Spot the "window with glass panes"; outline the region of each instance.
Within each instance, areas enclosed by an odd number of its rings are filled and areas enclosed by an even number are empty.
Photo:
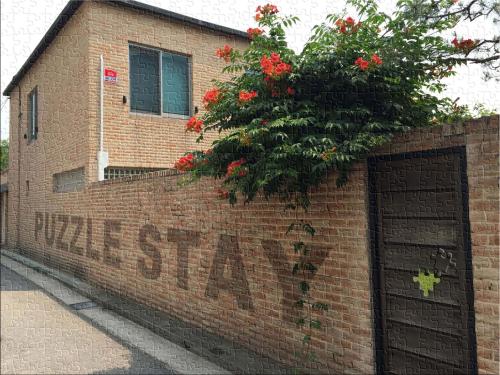
[[[29,141],[37,139],[38,131],[38,91],[36,87],[28,94],[28,137]]]
[[[129,45],[130,95],[130,105],[133,112],[186,116],[190,115],[191,94],[190,89],[190,62],[187,56],[145,47]]]

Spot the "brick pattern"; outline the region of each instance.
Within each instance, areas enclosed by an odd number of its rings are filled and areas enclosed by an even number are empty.
[[[288,225],[296,218],[310,220],[318,232],[311,244],[319,269],[311,283],[314,297],[329,304],[330,310],[320,315],[325,327],[312,340],[319,357],[318,366],[326,371],[370,373],[374,371],[374,359],[367,207],[367,171],[365,163],[359,163],[351,174],[348,185],[336,189],[333,175],[312,194],[312,206],[307,214],[284,212],[281,202],[258,200],[249,205],[239,204],[233,208],[216,198],[215,183],[205,180],[184,187],[177,184],[183,176],[168,171],[89,185],[84,192],[48,196],[41,206],[24,206],[21,248],[24,253],[70,271],[81,277],[235,340],[255,350],[292,364],[301,334],[290,321],[296,313],[288,302],[294,302],[296,283],[290,272],[294,256],[292,244],[298,237],[285,235]],[[467,151],[478,354],[479,373],[495,373],[498,369],[498,260],[498,117],[491,117],[453,128],[453,135],[446,126],[417,131],[398,137],[386,147],[377,150],[376,154],[393,153],[466,145]],[[72,250],[70,243],[81,220],[81,233]],[[66,221],[67,229],[62,239],[57,240]],[[53,219],[55,224],[54,240],[52,236]]]
[[[251,204],[232,207],[216,198],[216,183],[207,180],[181,187],[182,176],[168,171],[95,184],[99,118],[98,101],[99,54],[104,54],[106,65],[118,71],[118,85],[106,85],[105,146],[110,155],[110,165],[168,167],[187,149],[207,146],[211,138],[201,144],[194,143],[194,136],[184,134],[184,120],[130,114],[121,97],[128,94],[128,41],[192,55],[194,105],[201,107],[202,93],[211,86],[210,80],[218,76],[222,62],[215,58],[214,49],[225,43],[244,46],[245,41],[97,2],[85,2],[11,95],[11,149],[9,167],[8,245],[32,257],[67,270],[78,276],[236,340],[253,349],[292,364],[301,334],[290,320],[297,314],[293,307],[297,284],[290,272],[294,257],[292,243],[300,237],[285,234],[288,225],[298,217],[311,221],[318,232],[312,242],[313,260],[320,268],[311,282],[313,297],[329,304],[330,310],[320,314],[324,327],[311,341],[318,355],[318,366],[330,372],[369,373],[374,371],[373,320],[371,296],[366,163],[358,163],[345,187],[336,188],[333,175],[312,193],[312,206],[308,213],[283,212],[283,204],[258,199]],[[446,126],[416,131],[400,136],[375,154],[406,152],[465,145],[467,149],[467,158],[479,372],[498,373],[499,264],[498,237],[499,124],[496,116],[457,126]],[[87,186],[83,192],[52,193],[52,174],[81,167],[87,170]],[[26,96],[36,84],[40,87],[40,129],[38,141],[29,144],[21,137],[26,130]],[[21,128],[18,123],[18,89],[21,93]]]
[[[87,89],[88,75],[88,22],[84,4],[58,34],[56,38],[26,74],[18,86],[13,89],[10,96],[10,126],[9,179],[11,187],[8,204],[9,218],[8,233],[9,241],[17,241],[17,237],[29,230],[24,220],[20,220],[24,211],[45,205],[46,195],[52,195],[53,174],[82,167],[88,169],[89,152],[88,145],[88,100],[89,93]],[[23,137],[28,131],[28,108],[27,97],[34,87],[38,87],[38,124],[39,130],[37,140],[30,142]]]

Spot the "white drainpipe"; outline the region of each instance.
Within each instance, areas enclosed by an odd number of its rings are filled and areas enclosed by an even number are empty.
[[[100,121],[100,127],[99,146],[99,150],[97,154],[98,180],[99,181],[104,181],[104,170],[108,165],[108,153],[103,150],[104,136],[104,60],[102,54],[100,57]]]

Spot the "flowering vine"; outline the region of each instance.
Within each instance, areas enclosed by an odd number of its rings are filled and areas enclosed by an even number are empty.
[[[233,52],[233,48],[228,45],[226,45],[222,48],[218,48],[216,51],[216,56],[222,59],[224,59],[225,62],[230,62],[231,58],[231,53]]]
[[[259,28],[248,28],[247,33],[250,39],[254,39],[256,36],[260,36],[263,32],[263,30]]]
[[[258,26],[248,28],[250,44],[244,51],[236,51],[229,45],[222,46],[214,53],[228,64],[222,70],[232,77],[226,81],[218,81],[203,97],[204,113],[188,120],[186,130],[199,133],[197,141],[203,141],[205,132],[218,131],[223,135],[213,142],[211,152],[192,151],[180,158],[175,167],[195,178],[207,176],[221,180],[221,186],[216,191],[218,197],[235,204],[239,198],[250,203],[259,193],[266,197],[276,196],[286,203],[286,207],[309,209],[309,190],[324,182],[328,173],[335,172],[339,187],[347,181],[349,170],[373,150],[391,139],[393,135],[418,127],[426,127],[447,119],[453,111],[453,100],[436,95],[445,88],[441,78],[452,76],[456,66],[469,62],[497,62],[497,55],[485,56],[483,48],[489,45],[498,46],[497,39],[478,41],[454,38],[451,42],[439,35],[467,18],[471,10],[458,4],[421,0],[417,10],[412,2],[398,2],[396,13],[389,15],[379,11],[375,2],[370,0],[347,0],[357,11],[357,18],[336,14],[329,15],[324,23],[316,26],[301,52],[297,53],[288,47],[284,30],[298,21],[296,16],[283,16],[275,5],[267,4],[257,8],[255,16]],[[328,309],[327,305],[313,299],[307,275],[315,272],[314,265],[302,262],[300,256],[314,250],[306,241],[298,241],[293,244],[298,257],[293,272],[304,275],[299,287],[302,293],[298,306],[302,315],[297,323],[304,335],[302,358],[310,358],[312,330],[321,329],[320,319],[312,317]],[[311,224],[299,220],[292,225],[313,237],[315,230]]]
[[[452,43],[457,49],[465,51],[468,51],[473,49],[477,43],[478,42],[471,39],[463,39],[463,37],[460,41],[455,37],[452,41]]]
[[[186,125],[186,131],[193,131],[197,133],[200,133],[202,129],[203,123],[203,121],[198,119],[194,116],[190,118]]]
[[[255,91],[250,91],[241,90],[239,93],[239,99],[241,103],[245,103],[250,101],[256,97],[257,96],[257,92]]]
[[[193,169],[195,164],[194,163],[194,156],[192,153],[188,153],[188,154],[180,158],[175,164],[175,168],[179,170],[180,171],[189,171]]]
[[[219,101],[221,96],[221,92],[218,88],[214,88],[206,92],[203,98],[203,102],[205,106],[206,109],[208,109]]]

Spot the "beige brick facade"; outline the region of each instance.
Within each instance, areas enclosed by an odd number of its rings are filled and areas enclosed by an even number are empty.
[[[294,255],[292,244],[298,238],[285,234],[289,224],[297,218],[310,220],[318,232],[311,245],[317,250],[319,270],[311,282],[313,296],[331,307],[319,317],[325,326],[313,337],[312,344],[318,355],[319,366],[333,372],[374,373],[375,364],[368,207],[367,165],[364,161],[356,165],[345,187],[336,188],[334,175],[312,193],[312,206],[307,214],[284,212],[282,203],[258,199],[249,205],[240,204],[232,207],[216,198],[214,181],[204,180],[185,187],[178,185],[181,176],[167,171],[137,177],[97,183],[96,160],[99,117],[98,87],[99,55],[103,53],[107,65],[118,71],[118,85],[106,85],[105,148],[109,153],[110,165],[168,167],[187,149],[207,146],[194,143],[194,137],[184,132],[185,120],[131,114],[121,97],[128,96],[128,43],[132,42],[191,55],[193,67],[193,105],[201,107],[202,93],[211,86],[210,80],[218,76],[222,63],[213,56],[215,48],[226,43],[243,47],[245,42],[213,32],[102,3],[85,2],[11,94],[11,150],[9,168],[8,246],[32,257],[74,273],[78,276],[237,341],[250,348],[290,364],[302,335],[293,322],[296,281],[291,274]],[[416,131],[400,136],[375,154],[395,153],[461,146],[466,147],[478,365],[480,374],[499,373],[499,220],[499,117],[495,116],[452,127],[448,126]],[[26,95],[36,85],[40,91],[40,130],[38,140],[29,144],[22,136],[27,128],[24,114],[18,123],[19,88],[21,92],[21,112],[26,113]],[[52,174],[84,166],[88,182],[82,192],[53,193]]]
[[[130,43],[182,54],[189,56],[192,66],[192,107],[198,107],[202,111],[202,98],[205,92],[213,86],[211,80],[223,78],[220,73],[225,63],[215,56],[215,50],[227,43],[237,49],[244,49],[248,42],[244,39],[173,21],[169,21],[154,15],[141,13],[135,10],[98,2],[87,7],[89,20],[89,81],[90,151],[90,182],[97,179],[93,165],[98,146],[99,104],[98,100],[99,84],[99,55],[103,54],[106,65],[118,71],[118,83],[114,85],[105,85],[105,127],[104,148],[109,154],[109,164],[113,166],[148,167],[172,167],[174,163],[186,150],[206,148],[214,138],[210,136],[200,145],[195,142],[196,137],[191,133],[185,133],[186,120],[154,115],[138,114],[130,111],[129,79],[128,67]],[[123,95],[128,98],[127,104],[123,104]]]

